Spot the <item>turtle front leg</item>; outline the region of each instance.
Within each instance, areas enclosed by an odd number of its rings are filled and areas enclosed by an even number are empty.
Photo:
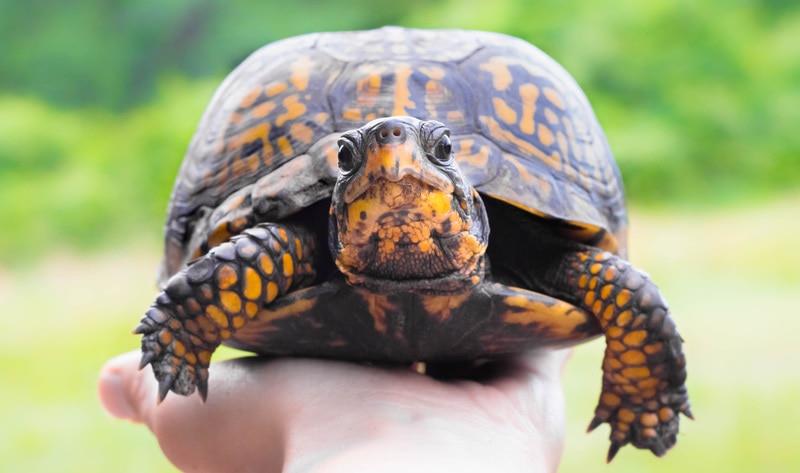
[[[630,442],[636,447],[649,449],[659,457],[675,444],[679,425],[679,413],[692,417],[685,383],[686,375],[686,362],[682,349],[682,340],[670,315],[667,304],[656,286],[649,278],[626,261],[607,252],[587,248],[582,250],[567,253],[553,279],[555,296],[563,297],[590,312],[597,318],[606,337],[607,345],[603,365],[603,389],[594,417],[589,426],[590,431],[605,421],[611,426],[611,444],[608,454],[609,462],[621,447]]]
[[[173,276],[134,331],[142,336],[141,346],[142,354],[141,367],[151,364],[159,384],[159,399],[163,400],[169,391],[188,396],[197,388],[203,398],[207,396],[208,365],[213,352],[219,344],[228,339],[255,317],[261,308],[292,289],[308,285],[316,277],[312,265],[314,238],[307,230],[296,226],[273,224],[261,224],[218,246]]]

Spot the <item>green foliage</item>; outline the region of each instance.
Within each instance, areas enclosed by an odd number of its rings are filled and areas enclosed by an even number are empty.
[[[609,138],[621,168],[630,202],[661,205],[735,202],[800,186],[800,86],[800,6],[797,2],[763,1],[620,0],[616,2],[495,0],[409,2],[354,0],[334,4],[318,0],[298,2],[239,0],[230,2],[177,0],[172,2],[87,0],[74,2],[0,0],[0,43],[9,45],[0,56],[0,218],[6,225],[0,237],[0,261],[22,261],[55,245],[92,248],[131,234],[157,239],[174,175],[201,112],[219,80],[248,53],[270,41],[304,32],[367,28],[389,23],[423,27],[457,27],[502,31],[533,42],[564,65],[585,89]]]
[[[421,0],[376,2],[372,0],[349,0],[338,4],[321,0],[290,2],[282,0],[168,0],[87,0],[69,2],[54,0],[35,0],[28,2],[0,0],[0,44],[15,46],[0,53],[0,88],[34,94],[56,104],[76,106],[89,103],[116,109],[129,107],[152,99],[158,82],[163,75],[208,76],[221,77],[259,46],[288,36],[324,30],[365,29],[398,22],[406,12],[424,5]]]
[[[114,242],[129,235],[146,236],[155,239],[159,233],[169,195],[177,170],[200,115],[214,88],[214,83],[173,80],[164,82],[156,101],[124,113],[93,110],[59,110],[33,99],[0,98],[0,203],[0,221],[7,223],[0,239],[0,260],[20,262],[63,246],[94,248],[100,244]]]

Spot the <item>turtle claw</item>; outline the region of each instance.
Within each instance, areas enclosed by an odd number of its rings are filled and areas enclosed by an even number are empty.
[[[175,380],[175,375],[167,375],[159,380],[158,393],[158,403],[161,403],[163,401],[173,385]]]
[[[607,454],[606,462],[609,463],[612,461],[617,454],[620,449],[624,444],[613,441],[612,441]]]
[[[145,335],[151,333],[155,331],[155,327],[150,324],[148,319],[145,319],[140,323],[133,329],[133,333],[139,335]]]
[[[589,424],[587,429],[587,433],[589,433],[596,429],[599,426],[605,421],[596,415],[595,415]]]
[[[146,314],[136,331],[144,331],[141,342],[142,356],[140,362],[140,370],[150,364],[158,383],[158,403],[162,402],[170,391],[183,395],[191,395],[197,387],[203,397],[207,389],[207,368],[214,346],[198,343],[198,337],[184,330],[180,320],[174,315],[175,311],[170,307],[164,307],[158,302]]]
[[[203,402],[207,402],[208,390],[208,384],[206,379],[201,376],[197,381],[197,386],[198,392]]]
[[[157,354],[153,351],[143,351],[141,359],[139,365],[139,369],[141,370],[157,358]]]
[[[681,409],[681,412],[688,418],[692,420],[695,420],[694,414],[693,414],[689,405],[687,405]]]
[[[668,390],[661,396],[648,398],[643,402],[639,399],[623,394],[612,385],[606,384],[594,417],[588,426],[590,431],[602,423],[607,423],[611,426],[610,438],[611,444],[606,460],[610,462],[621,448],[628,443],[637,448],[651,451],[654,455],[660,457],[664,455],[676,444],[679,427],[679,413],[686,413],[688,402],[686,391],[684,386]],[[613,408],[609,405],[609,401],[614,404]]]
[[[666,448],[662,439],[656,438],[653,442],[649,449],[655,456],[660,457],[666,454],[667,450],[667,446]]]

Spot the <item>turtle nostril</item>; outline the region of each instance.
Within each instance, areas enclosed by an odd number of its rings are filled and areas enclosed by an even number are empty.
[[[407,133],[403,124],[398,120],[392,119],[382,123],[380,127],[376,132],[375,137],[378,143],[382,145],[387,144],[399,144],[405,141]]]

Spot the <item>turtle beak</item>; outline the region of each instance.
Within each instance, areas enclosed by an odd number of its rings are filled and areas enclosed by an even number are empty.
[[[381,180],[397,182],[409,176],[449,194],[454,192],[454,185],[448,177],[436,169],[429,163],[425,154],[418,141],[417,133],[404,122],[399,120],[387,120],[378,127],[374,129],[367,149],[364,164],[357,177],[350,184],[343,195],[346,203],[351,203],[361,195],[372,185]]]

